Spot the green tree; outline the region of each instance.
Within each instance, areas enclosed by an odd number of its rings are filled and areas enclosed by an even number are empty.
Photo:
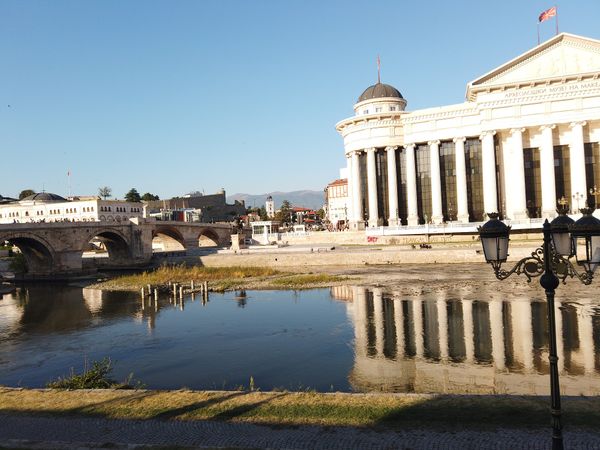
[[[34,195],[36,192],[34,190],[28,189],[24,189],[26,190],[22,190],[19,195],[19,200],[21,200],[31,195]]]
[[[159,196],[157,195],[152,194],[148,192],[141,196],[141,200],[146,201],[153,201],[160,200]]]
[[[266,209],[263,205],[259,210],[258,212],[261,220],[264,221],[265,221],[269,220]]]
[[[138,192],[135,188],[131,188],[127,193],[125,196],[125,200],[129,202],[140,202],[141,200],[140,194]]]
[[[98,192],[99,196],[103,198],[105,200],[112,195],[112,190],[110,187],[106,186],[98,188]]]

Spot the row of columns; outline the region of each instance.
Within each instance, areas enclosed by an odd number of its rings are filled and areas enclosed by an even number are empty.
[[[364,217],[361,175],[359,157],[362,152],[366,150],[367,160],[367,184],[368,218],[369,227],[381,226],[377,193],[378,183],[376,169],[376,148],[347,152],[349,194],[352,201],[349,212],[349,220],[359,229],[364,223]],[[508,147],[503,150],[503,160],[505,184],[506,215],[512,219],[522,219],[528,217],[527,212],[523,150],[523,135],[525,128],[509,129]],[[542,213],[544,217],[554,217],[556,208],[556,187],[555,180],[553,131],[557,126],[552,124],[540,127],[541,136],[540,145],[540,159],[542,194]],[[483,131],[480,136],[481,146],[484,212],[499,212],[496,169],[495,130]],[[571,132],[570,154],[571,186],[571,193],[586,194],[585,162],[583,128],[587,122],[575,122],[570,124]],[[453,139],[455,146],[457,221],[465,223],[469,221],[466,166],[465,161],[465,145],[466,137],[457,137]],[[432,223],[441,223],[443,219],[443,211],[439,152],[440,140],[429,141],[432,213]],[[409,143],[404,146],[406,154],[406,175],[408,226],[418,225],[417,178],[415,159],[415,143]],[[385,148],[387,155],[389,226],[399,225],[398,178],[396,167],[396,146],[389,146]]]
[[[525,372],[534,372],[534,351],[532,310],[530,301],[516,301],[511,303],[512,313],[509,319],[513,333],[511,342],[515,358],[521,363]],[[503,301],[489,301],[489,317],[491,341],[492,345],[491,352],[496,368],[501,371],[506,369],[505,335],[504,330]],[[595,356],[592,315],[586,306],[580,306],[577,312],[578,333],[580,357],[585,373],[595,373]],[[368,322],[367,288],[355,287],[353,293],[356,351],[357,356],[366,357],[369,345],[367,332]],[[373,289],[373,317],[375,336],[375,357],[385,358],[384,351],[385,342],[384,331],[384,302],[382,290],[377,288]],[[465,350],[465,363],[476,364],[473,313],[473,301],[462,300],[463,335]],[[439,349],[440,359],[445,360],[449,359],[449,338],[447,304],[446,300],[436,300]],[[425,354],[423,301],[413,300],[411,304],[416,358],[423,358]],[[403,358],[406,354],[404,312],[398,303],[393,316],[396,333],[396,358]],[[559,370],[564,371],[564,344],[562,339],[558,339],[557,344],[559,357]],[[555,304],[558,335],[562,336],[562,325],[561,302]]]

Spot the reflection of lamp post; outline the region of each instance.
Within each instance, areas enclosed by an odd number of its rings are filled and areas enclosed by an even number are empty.
[[[600,195],[600,189],[597,188],[595,184],[593,188],[590,188],[589,192],[593,197],[594,195],[594,209],[598,209],[598,198]]]
[[[591,215],[591,209],[585,208],[581,210],[583,216],[576,223],[564,213],[564,209],[559,211],[559,215],[550,224],[547,219],[543,226],[543,245],[535,250],[531,255],[518,261],[512,269],[508,270],[501,269],[501,264],[507,261],[510,228],[498,219],[497,213],[489,214],[491,220],[478,228],[486,261],[492,265],[496,278],[504,280],[514,273],[526,275],[529,283],[532,278],[540,276],[540,284],[545,290],[548,308],[551,409],[553,433],[552,438],[552,448],[563,450],[560,393],[556,337],[554,295],[561,279],[564,284],[567,277],[576,277],[585,285],[591,284],[594,270],[600,265],[600,221]],[[577,272],[570,260],[575,255],[577,264],[585,270],[581,273]]]
[[[558,198],[557,202],[560,206],[560,209],[564,210],[568,209],[568,200],[563,195],[559,200]],[[568,211],[565,211],[565,215],[567,212]]]
[[[572,197],[577,203],[577,212],[581,211],[580,210],[580,201],[584,199],[585,197],[585,195],[581,193],[577,192],[573,194]]]

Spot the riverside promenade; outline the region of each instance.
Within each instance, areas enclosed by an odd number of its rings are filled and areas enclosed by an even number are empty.
[[[0,415],[0,448],[53,449],[96,449],[101,448],[124,449],[140,448],[151,449],[290,449],[332,450],[449,449],[512,449],[550,449],[550,429],[525,429],[503,428],[484,431],[465,430],[438,431],[425,429],[410,429],[399,431],[378,431],[367,428],[304,426],[287,427],[211,421],[127,420],[115,420],[99,418],[55,417]],[[600,449],[600,433],[580,430],[571,430],[564,433],[566,449]]]

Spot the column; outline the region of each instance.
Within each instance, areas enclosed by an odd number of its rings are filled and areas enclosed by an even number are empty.
[[[396,167],[396,153],[397,147],[386,147],[387,157],[388,190],[389,204],[389,213],[388,226],[395,226],[399,225],[398,214],[399,210],[398,205],[397,172]]]
[[[405,353],[404,328],[404,319],[403,315],[402,302],[400,298],[394,298],[394,319],[396,334],[396,358],[399,359],[404,357]]]
[[[492,344],[492,355],[496,369],[500,371],[504,371],[506,367],[505,358],[505,350],[504,333],[502,307],[502,301],[492,300],[489,304],[490,323]]]
[[[352,171],[353,173],[352,164],[352,159],[350,154],[346,154],[347,164],[347,195],[346,208],[345,215],[346,225],[349,220],[354,217],[352,209],[353,203],[353,192],[352,185],[353,187]]]
[[[592,311],[590,311],[590,305],[582,305],[577,308],[578,333],[579,347],[585,373],[590,374],[595,372],[595,354],[593,334]]]
[[[485,131],[481,134],[480,139],[482,142],[482,171],[483,185],[484,207],[484,213],[498,212],[497,195],[496,166],[494,140],[495,131]]]
[[[469,363],[473,363],[475,358],[474,343],[473,313],[472,312],[472,300],[462,300],[463,324],[464,333],[465,353],[466,353],[465,362]]]
[[[436,301],[437,314],[440,356],[441,360],[447,360],[449,356],[448,329],[447,304],[443,298]],[[443,297],[443,294],[440,295]]]
[[[456,177],[457,199],[457,220],[462,223],[468,223],[469,221],[467,190],[467,180],[464,143],[465,143],[466,139],[465,137],[458,137],[453,139],[455,146],[455,157]]]
[[[586,177],[583,127],[586,125],[586,122],[574,122],[570,124],[571,131],[570,152],[570,163],[571,193],[573,194],[583,194],[586,199],[588,195]],[[575,214],[577,207],[577,202],[573,203],[573,198],[568,199],[571,206],[571,211]],[[584,206],[584,201],[580,200],[580,206]]]
[[[361,181],[360,166],[359,159],[360,151],[354,151],[352,154],[352,182],[353,202],[352,206],[353,218],[352,229],[364,229],[363,210],[363,201]]]
[[[504,160],[505,168],[505,186],[507,201],[511,209],[511,213],[510,218],[518,220],[527,218],[528,216],[526,201],[526,195],[524,165],[523,146],[523,135],[525,128],[510,129],[511,136],[510,139],[510,150],[507,154],[510,160]]]
[[[406,179],[407,195],[408,225],[413,226],[418,225],[419,220],[418,215],[417,189],[415,157],[415,144],[405,144],[406,158]]]
[[[556,201],[555,172],[554,161],[553,130],[555,125],[540,126],[541,135],[540,158],[541,186],[542,190],[542,217],[549,218],[555,217],[556,213]]]
[[[384,317],[383,304],[382,291],[378,287],[373,290],[373,298],[374,312],[373,316],[375,332],[375,337],[376,357],[384,357]]]
[[[377,185],[376,162],[375,160],[376,148],[367,148],[367,171],[368,179],[367,177],[368,191],[368,227],[377,227],[379,224],[379,216],[377,192]]]
[[[532,318],[531,302],[527,299],[517,299],[513,303],[513,325],[514,333],[515,353],[519,352],[525,373],[529,373],[533,371],[534,367],[533,354],[533,341]]]
[[[424,347],[423,324],[423,316],[422,301],[418,299],[414,299],[412,303],[413,309],[413,320],[415,337],[415,341],[416,357],[421,358],[424,356]]]
[[[355,337],[355,352],[356,356],[366,356],[367,354],[368,341],[367,328],[367,321],[368,317],[367,312],[367,306],[366,289],[363,287],[354,287],[353,290],[354,315]]]
[[[439,156],[439,147],[440,141],[438,140],[428,142],[430,149],[430,164],[431,184],[432,206],[432,213],[431,222],[438,224],[443,222],[441,185]]]

